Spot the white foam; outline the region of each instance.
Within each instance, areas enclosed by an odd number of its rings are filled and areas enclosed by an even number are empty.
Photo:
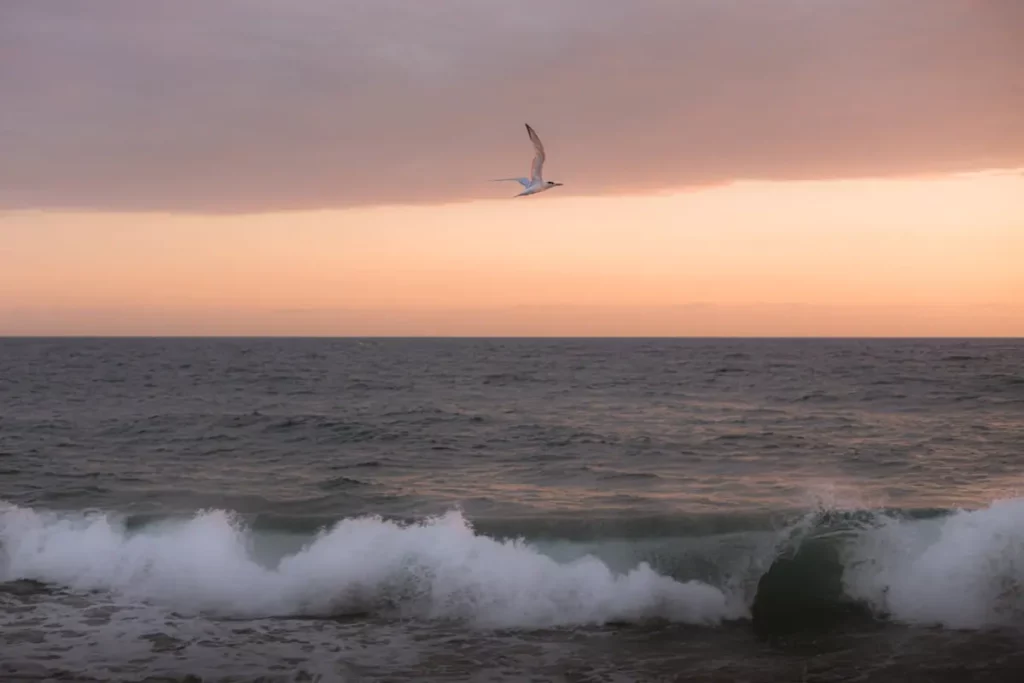
[[[957,512],[942,518],[915,521],[887,519],[876,529],[862,532],[848,549],[844,579],[846,591],[851,597],[862,600],[896,620],[909,623],[971,629],[1004,625],[1024,615],[1024,497],[995,502],[985,509]]]
[[[695,581],[683,583],[659,574],[643,562],[625,573],[616,573],[592,555],[560,563],[525,542],[497,540],[476,534],[460,513],[454,512],[406,526],[370,516],[344,520],[317,536],[299,552],[284,557],[276,567],[266,567],[253,560],[251,531],[225,511],[203,511],[190,519],[129,533],[119,519],[103,513],[63,515],[0,504],[0,581],[32,579],[80,590],[106,590],[129,598],[160,603],[181,612],[202,612],[245,617],[324,614],[387,610],[411,617],[461,619],[481,626],[530,628],[662,618],[687,623],[713,624],[744,614],[719,588]]]

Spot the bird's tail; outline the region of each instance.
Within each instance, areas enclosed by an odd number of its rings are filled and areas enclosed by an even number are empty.
[[[523,188],[530,186],[530,178],[519,177],[517,178],[510,178],[492,179],[492,182],[510,181],[514,181],[519,183]]]

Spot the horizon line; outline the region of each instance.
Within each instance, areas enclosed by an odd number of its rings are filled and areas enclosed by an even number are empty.
[[[104,335],[88,334],[0,334],[0,340],[25,339],[34,340],[85,339],[96,340],[119,339],[224,339],[327,339],[350,340],[493,340],[513,339],[524,340],[674,340],[852,340],[856,341],[865,340],[1017,340],[1024,341],[1024,335],[979,335],[975,336],[953,335],[456,335],[350,335],[338,334],[320,335],[298,334],[240,334],[236,335],[208,334],[108,334]]]

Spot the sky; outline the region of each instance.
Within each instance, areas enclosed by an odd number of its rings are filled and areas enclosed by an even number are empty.
[[[0,2],[0,335],[177,335],[1024,336],[1024,4],[1018,0],[571,0],[518,3],[290,0],[99,0],[82,5],[51,0]],[[512,199],[519,186],[489,179],[528,174],[532,152],[523,125],[529,121],[548,148],[545,176],[565,185],[535,197]]]

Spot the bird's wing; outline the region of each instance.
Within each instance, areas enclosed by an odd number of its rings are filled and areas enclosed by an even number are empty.
[[[515,181],[519,183],[524,187],[529,187],[532,181],[528,178],[520,177],[518,178],[510,178],[494,179],[493,182],[508,181]]]
[[[546,158],[544,147],[539,137],[529,124],[526,124],[526,129],[533,144],[536,152],[533,162],[531,172],[531,180],[534,182],[542,178],[542,168]]]

